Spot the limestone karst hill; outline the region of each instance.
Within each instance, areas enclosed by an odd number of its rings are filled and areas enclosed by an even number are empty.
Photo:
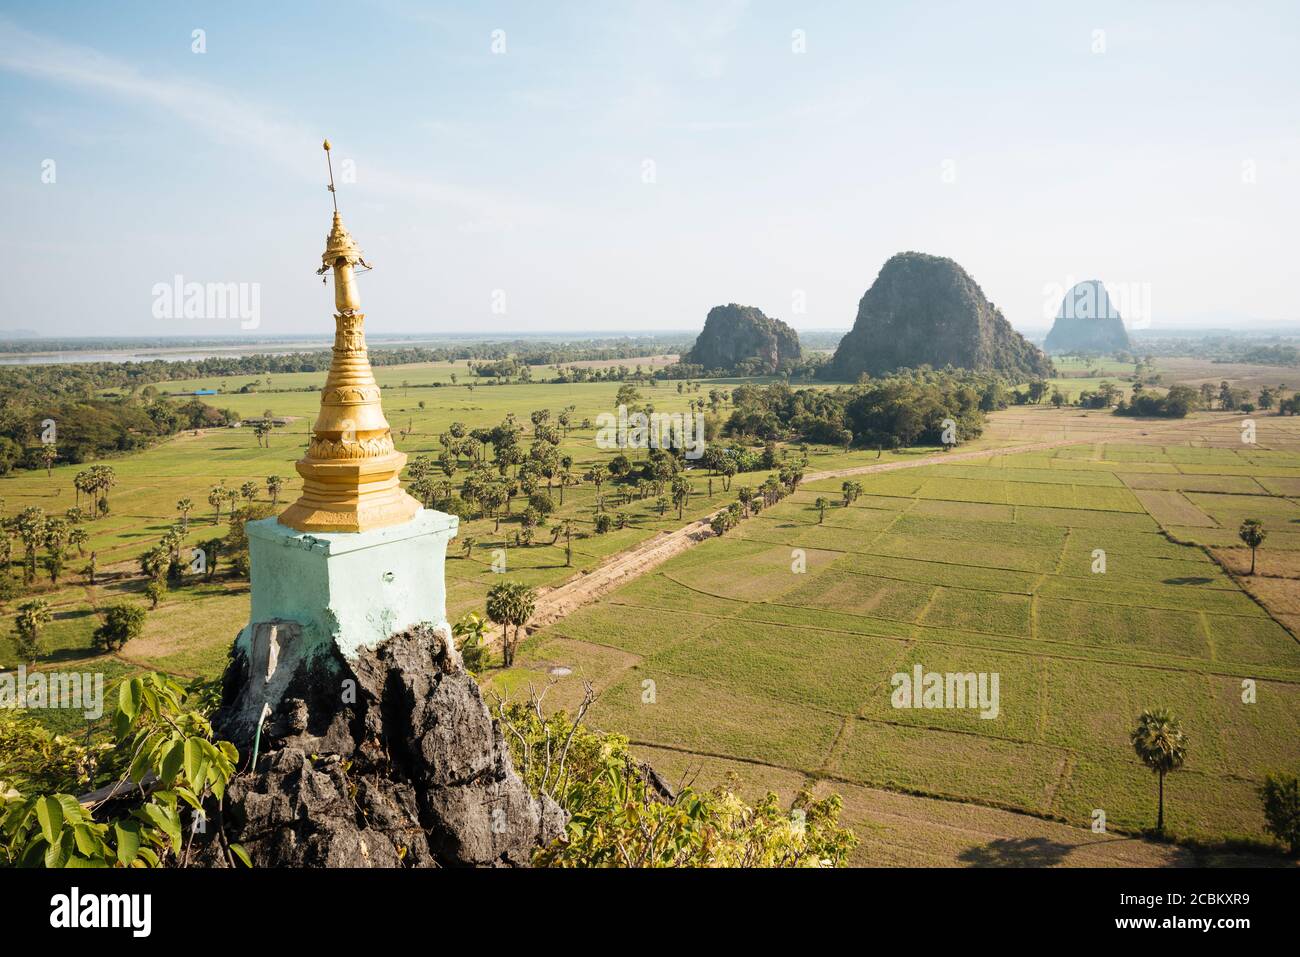
[[[771,374],[798,361],[802,355],[797,332],[783,321],[769,317],[757,308],[732,304],[712,308],[706,318],[704,327],[692,349],[682,359],[683,363],[698,364],[708,371],[720,370],[742,374]]]
[[[1114,306],[1103,283],[1098,280],[1089,280],[1075,284],[1065,295],[1052,328],[1045,340],[1045,349],[1052,353],[1093,353],[1104,354],[1129,350],[1131,346],[1121,315]]]
[[[947,365],[1000,375],[1017,382],[1050,375],[1052,366],[1042,352],[1022,337],[987,298],[972,277],[952,259],[915,252],[905,252],[891,256],[861,300],[853,329],[840,341],[829,371],[834,378],[854,380],[864,372],[877,377],[901,368],[929,365],[938,369]]]

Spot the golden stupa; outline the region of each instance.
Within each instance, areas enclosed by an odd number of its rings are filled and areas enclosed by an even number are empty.
[[[304,483],[302,495],[278,517],[281,524],[302,532],[360,532],[405,523],[421,509],[421,504],[401,489],[400,474],[408,457],[395,449],[391,431],[382,409],[380,389],[373,376],[364,336],[364,316],[361,312],[354,271],[357,265],[370,268],[341,220],[336,199],[333,220],[318,275],[333,271],[336,309],[336,330],[331,367],[321,393],[321,404],[306,455],[294,465]],[[324,144],[328,161],[330,146],[327,139]],[[334,192],[331,163],[330,192]]]

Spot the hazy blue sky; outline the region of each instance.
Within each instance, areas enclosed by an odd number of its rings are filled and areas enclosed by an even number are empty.
[[[340,209],[375,269],[361,281],[371,331],[641,330],[698,327],[710,306],[736,300],[805,328],[850,325],[859,299],[889,255],[909,248],[956,258],[1018,327],[1044,326],[1045,288],[1091,277],[1148,291],[1153,325],[1299,320],[1300,4],[1288,3],[614,3],[423,4],[405,0],[348,3],[5,3],[0,3],[0,243],[5,263],[2,328],[33,328],[47,334],[238,334],[238,321],[154,318],[152,287],[179,274],[188,281],[260,283],[262,332],[275,334],[330,330],[330,296],[314,274],[330,220],[321,137],[355,167],[357,181],[340,185]],[[205,30],[206,53],[192,52],[194,29]],[[505,314],[493,313],[493,290],[504,291]],[[505,53],[493,53],[493,31],[504,31]],[[41,181],[51,158],[56,181]]]

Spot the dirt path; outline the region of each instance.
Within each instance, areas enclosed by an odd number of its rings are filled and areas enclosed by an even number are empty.
[[[535,611],[527,627],[529,633],[548,626],[623,584],[650,571],[674,556],[714,536],[708,524],[716,512],[672,532],[663,532],[628,551],[617,554],[591,571],[556,587],[540,590]],[[1027,453],[1098,441],[1098,436],[1088,438],[1075,437],[1064,439],[959,452],[936,453],[914,459],[808,473],[804,477],[804,482],[894,471],[1000,455]],[[1135,437],[1211,424],[1212,420],[1192,419],[1169,425],[1143,422],[1130,429],[1107,434],[1104,441]],[[499,633],[493,636],[493,641],[500,641]]]

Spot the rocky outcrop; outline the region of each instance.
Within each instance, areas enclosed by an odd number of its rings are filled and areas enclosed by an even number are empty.
[[[1106,354],[1130,349],[1131,345],[1122,317],[1112,303],[1104,284],[1098,280],[1088,280],[1075,285],[1065,294],[1053,326],[1044,343],[1046,351],[1054,353],[1083,353]]]
[[[903,368],[952,366],[1001,376],[1014,382],[1051,375],[1051,364],[1044,354],[1020,335],[983,293],[971,276],[952,259],[907,251],[890,257],[860,302],[855,324],[839,344],[828,372],[833,378],[855,380],[863,373],[878,376]]]
[[[300,662],[262,732],[256,767],[232,780],[221,813],[221,832],[227,841],[243,844],[256,867],[364,867],[527,866],[535,848],[562,835],[566,815],[550,798],[534,798],[513,769],[508,748],[472,677],[459,665],[447,630],[421,626],[399,633],[351,662],[336,652],[330,660],[316,658]],[[254,746],[243,712],[248,689],[260,680],[247,657],[237,650],[224,675],[223,707],[214,719],[216,734],[234,742],[247,762]],[[219,867],[224,855],[210,843],[199,860]]]
[[[718,371],[743,374],[772,374],[797,362],[802,357],[797,332],[783,321],[768,317],[758,308],[732,304],[716,306],[708,313],[704,327],[693,347],[682,359],[683,363],[700,365],[708,372]]]

